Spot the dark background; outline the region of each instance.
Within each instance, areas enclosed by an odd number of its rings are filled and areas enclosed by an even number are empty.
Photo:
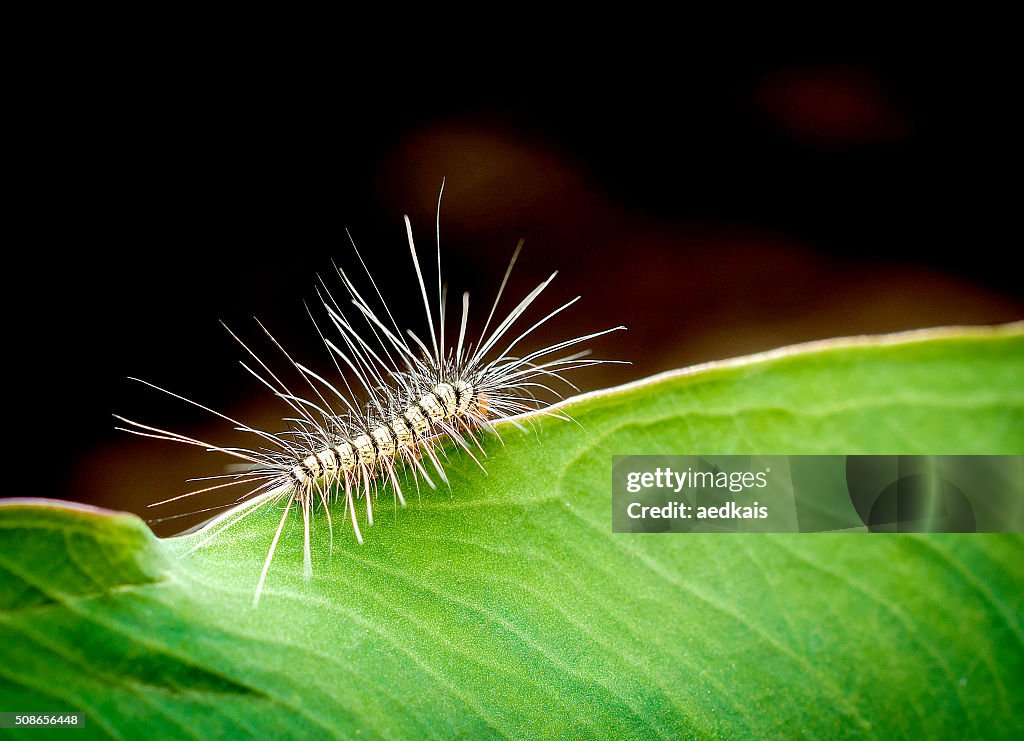
[[[332,287],[331,261],[358,268],[344,231],[348,228],[404,325],[422,322],[401,216],[411,215],[422,253],[431,255],[437,192],[446,178],[441,217],[443,260],[454,297],[469,289],[474,312],[486,312],[515,243],[526,241],[509,293],[516,300],[553,269],[561,270],[543,309],[582,293],[582,302],[538,335],[537,342],[623,323],[630,330],[593,343],[600,356],[634,361],[576,375],[585,391],[674,368],[812,339],[949,324],[997,323],[1024,318],[1024,296],[1013,256],[1020,244],[1008,183],[1016,177],[1008,114],[1015,92],[998,52],[862,42],[846,46],[740,48],[682,40],[639,55],[610,47],[539,49],[524,39],[506,48],[394,58],[393,48],[343,61],[326,48],[310,57],[279,54],[269,43],[236,55],[182,43],[98,45],[39,64],[18,90],[9,153],[28,165],[18,175],[10,258],[9,363],[22,378],[11,395],[29,408],[11,423],[21,467],[40,474],[27,494],[83,500],[155,516],[144,504],[186,491],[185,477],[218,472],[224,461],[187,447],[139,440],[113,430],[112,412],[221,443],[238,440],[226,425],[124,380],[136,375],[276,430],[282,412],[237,364],[243,353],[218,324],[220,318],[270,356],[251,317],[261,318],[285,346],[317,369],[331,367],[304,310],[319,272]]]

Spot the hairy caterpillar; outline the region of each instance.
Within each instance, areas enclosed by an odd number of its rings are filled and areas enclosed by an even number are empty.
[[[114,415],[126,426],[117,428],[138,435],[203,447],[244,461],[242,470],[204,478],[217,483],[158,503],[163,504],[212,490],[249,484],[253,487],[236,500],[239,505],[205,532],[197,548],[239,521],[256,508],[270,502],[284,502],[282,516],[272,540],[254,593],[254,605],[259,601],[283,528],[293,507],[300,511],[304,530],[304,574],[311,575],[310,530],[315,503],[322,504],[333,537],[330,504],[340,498],[358,541],[363,543],[355,502],[364,499],[367,524],[373,525],[373,498],[378,488],[390,484],[398,503],[406,504],[397,472],[408,467],[417,486],[420,479],[434,489],[433,475],[448,483],[439,454],[447,444],[481,464],[475,452],[484,453],[477,432],[494,431],[494,422],[535,410],[566,420],[568,416],[547,409],[534,393],[537,389],[560,395],[547,384],[554,379],[576,389],[562,374],[573,369],[612,361],[588,359],[586,350],[552,358],[558,352],[625,327],[616,327],[568,339],[522,354],[512,354],[532,332],[579,300],[578,295],[515,335],[512,329],[556,276],[556,272],[528,293],[492,330],[491,325],[523,243],[517,245],[477,342],[467,341],[469,294],[464,292],[456,343],[446,344],[446,285],[442,282],[438,220],[436,308],[432,307],[414,241],[410,219],[405,217],[406,234],[430,335],[426,342],[410,330],[402,332],[356,247],[352,244],[382,311],[375,310],[341,267],[337,272],[366,334],[360,334],[322,280],[316,292],[336,335],[329,338],[310,314],[341,382],[335,383],[295,361],[260,322],[256,322],[299,377],[305,396],[294,393],[272,369],[231,330],[227,330],[254,362],[241,364],[292,410],[287,431],[274,433],[258,430],[213,409],[145,381],[133,379],[226,420],[259,441],[251,447],[223,447]]]

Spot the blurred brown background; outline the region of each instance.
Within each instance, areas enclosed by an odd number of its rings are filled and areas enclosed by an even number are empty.
[[[47,461],[39,485],[21,493],[83,500],[156,518],[174,510],[146,511],[145,504],[186,491],[186,477],[221,472],[224,459],[185,446],[137,439],[113,431],[112,412],[220,443],[241,442],[230,426],[124,380],[137,375],[248,421],[279,430],[282,410],[237,363],[244,355],[217,323],[220,318],[272,357],[251,317],[257,315],[288,349],[317,369],[332,367],[305,313],[319,272],[333,288],[331,261],[357,268],[344,231],[348,227],[404,325],[422,322],[401,217],[410,214],[422,249],[430,254],[438,189],[447,179],[441,214],[443,258],[453,297],[469,289],[476,316],[489,305],[515,244],[522,237],[526,245],[509,290],[516,300],[552,270],[561,270],[542,309],[582,293],[583,301],[539,334],[537,342],[623,323],[630,329],[593,343],[598,355],[634,362],[577,373],[584,390],[625,382],[664,370],[818,338],[950,324],[996,323],[1024,318],[1024,295],[1011,261],[1010,195],[997,183],[1013,138],[1000,111],[1009,106],[999,59],[864,42],[844,48],[676,48],[617,56],[603,48],[551,54],[524,44],[499,62],[458,51],[378,65],[274,58],[141,45],[128,55],[96,49],[43,72],[47,84],[31,88],[19,115],[32,165],[21,190],[33,211],[13,342],[27,378],[26,464]],[[190,525],[196,518],[156,524],[162,534]],[[191,510],[223,501],[214,497],[189,504]]]

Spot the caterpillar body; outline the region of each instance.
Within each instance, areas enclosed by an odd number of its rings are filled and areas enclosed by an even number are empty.
[[[140,379],[133,379],[222,418],[260,441],[252,447],[223,447],[114,415],[126,426],[117,428],[138,435],[203,447],[243,461],[242,469],[202,479],[215,481],[212,485],[156,503],[163,504],[212,490],[249,484],[250,489],[232,503],[235,508],[203,529],[195,547],[200,547],[264,504],[283,503],[283,513],[268,550],[254,595],[254,605],[259,601],[284,526],[293,507],[301,512],[304,530],[304,574],[311,575],[310,529],[315,507],[321,504],[333,537],[331,503],[340,499],[358,542],[364,542],[355,503],[364,500],[366,523],[373,525],[373,500],[377,490],[390,484],[397,503],[405,504],[399,473],[408,468],[418,489],[420,480],[435,489],[434,476],[447,483],[442,459],[450,446],[478,463],[486,454],[478,436],[482,430],[497,434],[493,423],[505,419],[523,429],[516,417],[530,410],[567,420],[566,413],[551,409],[534,393],[539,390],[562,396],[550,384],[553,380],[577,389],[561,374],[574,369],[613,361],[590,359],[586,350],[555,357],[556,353],[624,327],[616,327],[571,338],[522,354],[514,351],[533,331],[578,301],[578,296],[555,309],[509,340],[514,327],[558,273],[554,273],[530,292],[488,333],[522,245],[516,247],[477,343],[466,341],[470,294],[463,293],[457,342],[448,347],[445,337],[447,289],[441,278],[439,223],[438,228],[436,309],[432,309],[409,219],[405,218],[406,234],[430,335],[426,343],[411,330],[401,331],[353,241],[352,245],[382,310],[375,310],[340,267],[337,272],[365,331],[359,332],[322,281],[316,292],[336,335],[328,338],[310,313],[340,380],[339,384],[295,361],[260,322],[256,322],[292,368],[307,393],[300,397],[229,328],[229,332],[254,362],[241,364],[290,408],[289,429],[276,434],[256,429],[213,409]]]

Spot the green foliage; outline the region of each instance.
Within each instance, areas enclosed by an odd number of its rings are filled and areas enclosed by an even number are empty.
[[[489,441],[486,476],[466,455],[452,454],[449,490],[408,492],[409,507],[397,510],[381,495],[361,547],[337,508],[332,551],[323,513],[315,520],[313,580],[302,580],[301,520],[290,518],[258,609],[251,597],[281,510],[268,506],[192,554],[195,535],[159,541],[136,517],[36,501],[10,501],[0,511],[0,710],[83,711],[92,735],[163,738],[228,735],[513,736],[630,737],[746,736],[1009,737],[1021,734],[1024,687],[1024,537],[1017,535],[616,535],[611,532],[610,474],[612,454],[1024,453],[1024,328],[1017,326],[821,346],[676,374],[575,401],[565,408],[583,425],[544,419],[538,436],[504,427],[504,444]]]

